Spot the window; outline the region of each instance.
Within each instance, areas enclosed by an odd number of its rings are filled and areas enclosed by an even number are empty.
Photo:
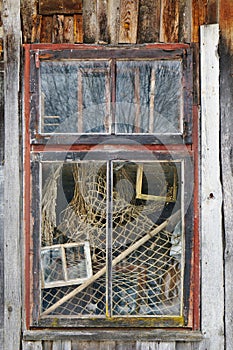
[[[97,326],[170,327],[190,325],[192,282],[192,256],[191,245],[193,234],[193,144],[191,51],[188,45],[161,46],[155,45],[130,48],[118,48],[78,46],[57,46],[53,49],[40,45],[26,47],[25,75],[31,83],[25,86],[26,162],[30,156],[31,166],[25,172],[30,182],[26,183],[26,211],[31,212],[30,224],[27,224],[27,253],[33,252],[33,258],[28,262],[33,272],[33,280],[27,274],[28,298],[31,294],[32,313],[28,310],[31,326]]]

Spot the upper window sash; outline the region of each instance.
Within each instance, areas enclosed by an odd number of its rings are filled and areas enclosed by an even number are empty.
[[[129,138],[136,139],[143,143],[192,143],[192,91],[191,52],[188,45],[170,45],[168,50],[165,45],[161,48],[149,47],[116,49],[104,47],[96,49],[84,46],[58,50],[59,46],[54,50],[44,49],[40,46],[32,45],[30,52],[30,97],[30,111],[31,143],[46,143],[49,139],[52,144],[63,143],[95,143],[101,139],[111,141],[120,136],[122,140]]]

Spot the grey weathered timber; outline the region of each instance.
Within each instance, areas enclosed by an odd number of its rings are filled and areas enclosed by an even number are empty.
[[[0,167],[0,287],[0,338],[0,350],[4,350],[3,347],[3,336],[4,316],[4,287],[3,289],[4,281],[4,203],[4,168],[1,164]]]
[[[34,342],[23,342],[23,350],[41,350],[43,349],[42,344],[42,342],[41,341],[38,341]]]
[[[4,183],[4,300],[4,350],[20,350],[21,322],[21,251],[19,230],[20,222],[19,210],[20,206],[19,155],[19,78],[20,46],[21,41],[20,30],[20,0],[4,0],[3,3],[4,46],[5,76],[5,157],[4,174],[6,180]]]
[[[88,44],[94,43],[98,41],[97,34],[97,15],[96,17],[97,11],[97,0],[90,1],[88,0],[83,0],[83,18],[84,38],[84,43],[90,43]]]
[[[224,326],[223,322],[224,314],[223,269],[222,222],[222,192],[220,180],[219,147],[219,59],[218,55],[219,25],[207,25],[201,27],[201,151],[201,231],[202,283],[201,297],[202,311],[202,330],[205,337],[210,339],[210,349],[216,349],[220,350],[224,349]]]
[[[229,0],[220,2],[220,28],[221,32],[220,51],[220,100],[221,122],[221,155],[222,177],[224,201],[223,205],[224,215],[225,251],[224,253],[225,263],[225,328],[226,350],[231,350],[233,345],[233,275],[233,237],[232,233],[233,225],[233,202],[232,198],[233,190],[233,115],[233,81],[232,77],[233,57],[233,2]]]
[[[136,330],[98,330],[62,331],[55,330],[49,329],[51,330],[25,331],[23,334],[23,339],[30,341],[43,340],[47,341],[52,340],[72,340],[76,341],[77,339],[81,341],[86,340],[92,340],[92,339],[104,341],[116,341],[120,339],[123,341],[127,341],[132,340],[144,342],[157,341],[180,341],[197,342],[201,341],[203,337],[200,332],[181,330],[183,331],[172,331],[160,329],[155,330],[151,329],[142,331]]]

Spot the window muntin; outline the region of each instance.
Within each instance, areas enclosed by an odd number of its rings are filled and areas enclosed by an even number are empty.
[[[180,134],[182,125],[182,66],[180,60],[172,61],[118,61],[114,62],[62,61],[45,61],[40,63],[41,115],[41,133],[101,133],[132,134],[137,133],[164,134]],[[110,82],[110,78],[115,73],[111,71],[116,71],[116,78]],[[114,101],[111,95],[117,96]],[[115,79],[116,86],[112,85]]]
[[[71,144],[71,135],[76,135],[87,143],[96,143],[96,137],[120,135],[124,137],[137,137],[141,135],[143,144],[151,136],[149,143],[160,143],[160,141],[168,143],[190,143],[192,130],[192,80],[190,60],[190,51],[188,47],[184,50],[129,49],[131,50],[122,49],[116,50],[107,48],[100,50],[62,50],[54,52],[50,50],[31,50],[31,65],[36,64],[36,69],[31,69],[31,94],[32,98],[31,119],[31,140],[34,144],[47,142],[49,138],[57,138],[51,142]]]
[[[46,265],[48,277],[55,276],[45,285],[41,283],[41,315],[61,317],[65,315],[84,317],[116,317],[173,316],[182,317],[183,309],[184,235],[183,208],[183,161],[177,160],[145,161],[82,161],[69,163],[53,162],[41,162],[42,181],[41,216],[41,253],[43,262],[45,251],[47,255]],[[86,241],[86,254],[72,253],[68,265],[63,260],[61,249],[83,245]],[[81,273],[78,267],[85,270],[81,278],[70,281],[64,275],[68,269],[72,267]],[[147,199],[138,198],[137,194],[138,180],[143,192],[147,194]],[[158,226],[172,216],[173,223],[168,224],[168,228]],[[173,186],[176,194],[172,201],[168,199],[174,191]],[[72,258],[78,260],[78,266],[71,262]],[[142,174],[142,183],[138,177],[139,169]],[[46,272],[42,264],[42,275]],[[65,273],[62,265],[66,265]]]

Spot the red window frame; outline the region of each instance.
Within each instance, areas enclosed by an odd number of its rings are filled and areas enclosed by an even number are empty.
[[[31,111],[30,100],[31,92],[34,83],[31,77],[31,70],[36,68],[40,63],[40,58],[53,56],[56,57],[56,53],[63,51],[65,56],[78,50],[85,59],[85,55],[89,57],[92,50],[99,53],[100,57],[113,54],[115,49],[111,49],[101,46],[58,44],[59,45],[39,44],[32,45],[24,45],[25,55],[24,82],[24,112],[25,116],[24,121],[24,211],[25,233],[25,313],[27,328],[34,326],[32,322],[32,307],[33,303],[32,290],[32,276],[33,258],[31,230],[32,223],[31,210],[31,170],[30,161],[32,153],[42,153],[49,150],[50,152],[79,151],[88,151],[94,149],[101,138],[98,134],[97,137],[91,137],[89,143],[81,138],[78,144],[72,144],[71,147],[64,136],[58,137],[55,142],[46,145],[47,138],[37,133],[32,136],[30,132],[31,122]],[[193,237],[190,243],[191,255],[189,310],[187,317],[187,323],[183,326],[179,326],[179,330],[183,328],[187,329],[198,330],[200,327],[200,316],[199,312],[200,292],[199,249],[199,227],[198,194],[198,107],[192,104],[187,106],[192,130],[187,129],[187,133],[182,142],[178,143],[174,140],[168,140],[161,144],[151,139],[150,135],[143,136],[140,140],[144,147],[151,151],[170,151],[180,153],[185,150],[189,153],[193,160],[194,166],[193,227]],[[157,53],[160,57],[164,54],[174,57],[182,52],[185,56],[189,51],[188,59],[185,63],[189,65],[189,79],[192,75],[191,71],[192,61],[190,45],[182,44],[149,44],[139,48],[129,48],[129,52],[137,52],[136,56],[138,57],[138,52],[150,52]],[[187,86],[186,94],[189,100],[193,102],[191,97],[192,93],[192,82],[190,79],[184,82]],[[123,148],[139,151],[143,148],[139,146],[128,146],[123,144]],[[156,322],[151,326],[156,328]],[[136,135],[131,139],[136,138],[140,137]],[[46,323],[41,326],[49,326]],[[176,324],[168,326],[176,327]],[[192,133],[192,137],[190,137],[190,130]],[[121,50],[119,47],[115,50]],[[144,324],[145,327],[149,326]]]

